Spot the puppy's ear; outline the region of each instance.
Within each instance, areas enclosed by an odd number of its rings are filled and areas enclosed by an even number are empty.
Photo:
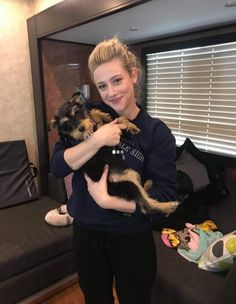
[[[58,124],[56,119],[51,120],[48,124],[48,131],[53,131],[51,130],[57,128]]]
[[[78,104],[78,105],[82,105],[85,101],[85,100],[81,92],[80,91],[76,91],[78,92],[74,93],[68,101],[68,102],[72,103],[74,102]]]
[[[66,122],[70,120],[69,119],[68,117],[64,117],[59,120],[59,124],[62,125]]]

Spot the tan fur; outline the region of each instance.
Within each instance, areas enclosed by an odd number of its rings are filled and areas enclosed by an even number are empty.
[[[144,184],[144,190],[147,192],[152,188],[153,184],[152,180],[147,180]]]
[[[90,116],[91,116],[95,123],[101,124],[102,120],[103,121],[107,123],[112,121],[112,120],[111,116],[107,113],[105,113],[97,109],[92,109],[90,112]]]
[[[90,136],[93,132],[93,124],[89,118],[87,119],[81,120],[79,125],[84,127],[86,131],[80,132],[79,129],[75,129],[70,135],[74,138],[76,139],[80,139],[84,140]]]
[[[107,113],[105,113],[97,109],[93,109],[90,111],[90,115],[91,117],[98,126],[98,128],[102,126],[105,123],[111,122],[112,120],[111,116]],[[128,131],[132,134],[137,134],[141,131],[140,130],[137,126],[132,123],[126,118],[122,116],[120,117],[119,117],[117,122],[120,124],[125,124],[127,127],[127,131]]]
[[[118,123],[123,124],[125,124],[127,127],[127,131],[128,131],[132,134],[136,134],[140,133],[140,129],[134,124],[129,121],[126,117],[122,116],[121,115],[118,119]]]

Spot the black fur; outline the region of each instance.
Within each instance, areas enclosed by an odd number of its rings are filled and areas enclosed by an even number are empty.
[[[109,165],[108,182],[107,187],[108,185],[108,193],[113,196],[121,197],[129,201],[134,200],[140,205],[143,204],[143,198],[134,182],[128,180],[124,181],[114,182],[109,181],[110,176],[115,174],[120,175],[126,170],[130,169],[123,160],[122,154],[112,154],[112,151],[120,151],[107,146],[100,149],[95,156],[92,157],[83,167],[83,168],[86,173],[91,179],[95,181],[99,181],[103,173],[105,165],[107,164]]]

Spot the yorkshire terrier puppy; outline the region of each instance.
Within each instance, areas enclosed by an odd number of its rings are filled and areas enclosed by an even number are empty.
[[[115,147],[104,146],[87,162],[83,166],[84,171],[92,180],[96,181],[100,180],[104,170],[104,165],[109,164],[108,183],[108,191],[109,195],[120,197],[128,201],[134,200],[139,205],[142,212],[145,213],[151,213],[158,211],[168,214],[172,212],[176,209],[178,204],[176,201],[172,202],[160,202],[148,196],[147,192],[152,186],[152,181],[149,180],[142,186],[140,175],[134,170],[128,167],[124,160],[124,151],[117,146]],[[86,140],[94,132],[103,125],[112,121],[112,117],[107,113],[95,108],[91,109],[88,108],[87,103],[80,92],[76,92],[69,100],[60,106],[51,123],[52,127],[57,129],[60,137],[63,141],[68,136],[81,141]],[[118,123],[126,124],[127,128],[124,132],[129,132],[132,134],[137,134],[141,131],[125,117],[118,117]]]

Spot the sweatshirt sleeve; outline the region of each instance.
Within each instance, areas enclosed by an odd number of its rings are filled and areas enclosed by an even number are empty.
[[[175,158],[176,152],[175,139],[168,127],[161,121],[156,127],[154,131],[152,141],[151,148],[148,154],[146,165],[146,175],[147,179],[152,179],[153,185],[149,193],[150,196],[160,201],[169,201],[176,200],[177,195],[176,190],[176,175]]]
[[[64,142],[60,141],[56,143],[54,148],[51,160],[51,171],[54,176],[58,178],[62,178],[68,175],[73,172],[74,172],[71,167],[67,164],[64,158],[64,153],[66,149],[70,147],[67,142]]]

